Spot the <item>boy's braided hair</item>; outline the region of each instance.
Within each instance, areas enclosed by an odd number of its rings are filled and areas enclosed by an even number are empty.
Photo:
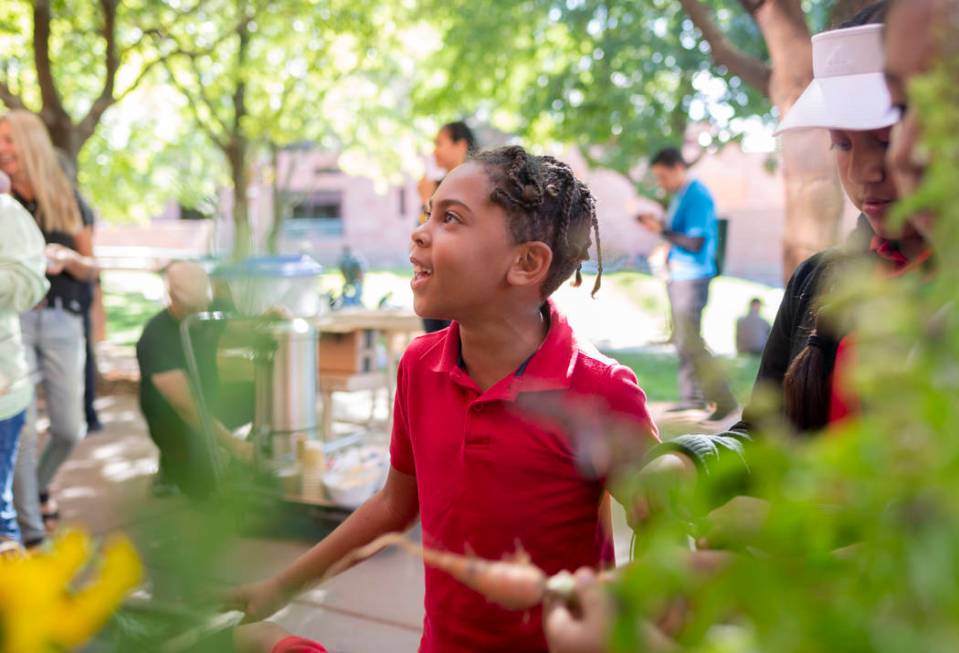
[[[574,287],[581,285],[581,263],[589,259],[589,249],[592,243],[589,231],[595,232],[598,271],[592,292],[593,297],[601,286],[602,264],[599,229],[594,197],[586,185],[574,176],[568,165],[550,156],[533,156],[519,146],[508,146],[481,152],[472,159],[481,165],[490,179],[493,188],[489,200],[504,209],[508,215],[510,231],[517,242],[541,241],[549,245],[553,253],[553,259],[542,289],[542,295],[547,298],[567,279],[575,273]]]

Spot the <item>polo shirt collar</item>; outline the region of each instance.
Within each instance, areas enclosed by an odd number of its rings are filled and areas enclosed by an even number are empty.
[[[573,332],[566,319],[557,309],[552,299],[546,301],[550,322],[549,330],[539,348],[511,375],[488,389],[484,395],[486,399],[514,400],[520,392],[537,392],[569,388],[578,350]],[[475,387],[475,383],[460,366],[460,340],[458,323],[454,320],[448,329],[442,347],[437,347],[437,358],[432,368],[434,372],[450,375],[451,380],[461,384]]]

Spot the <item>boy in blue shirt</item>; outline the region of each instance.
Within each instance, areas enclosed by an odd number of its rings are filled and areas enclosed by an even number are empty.
[[[641,225],[669,242],[671,247],[667,263],[669,278],[667,288],[670,301],[675,343],[680,360],[679,377],[681,401],[673,410],[702,409],[708,401],[716,405],[708,420],[721,420],[732,414],[738,407],[723,373],[708,351],[701,336],[701,317],[708,300],[708,290],[711,279],[718,274],[716,259],[718,227],[713,200],[707,188],[700,181],[689,178],[688,166],[677,148],[664,148],[651,159],[651,168],[659,186],[673,197],[664,223],[646,213],[637,217]]]

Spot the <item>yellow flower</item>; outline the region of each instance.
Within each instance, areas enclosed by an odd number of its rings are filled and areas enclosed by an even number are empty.
[[[92,637],[103,625],[129,591],[140,582],[143,572],[140,560],[131,542],[125,536],[116,536],[103,545],[97,573],[78,588],[73,587],[73,581],[90,561],[93,549],[89,536],[77,531],[67,531],[56,538],[50,550],[30,555],[0,559],[0,653],[44,653],[55,647],[69,650],[80,646]]]

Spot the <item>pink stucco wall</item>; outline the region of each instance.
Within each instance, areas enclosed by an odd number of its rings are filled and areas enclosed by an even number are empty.
[[[315,233],[310,237],[287,238],[282,243],[286,253],[301,252],[310,254],[327,265],[337,260],[343,245],[348,245],[375,267],[401,267],[407,265],[409,237],[419,213],[420,204],[414,178],[401,185],[377,187],[372,179],[344,174],[336,168],[336,155],[314,149],[282,153],[279,172],[280,186],[296,193],[334,191],[342,196],[342,232],[333,234]],[[745,153],[736,145],[704,157],[692,168],[692,175],[702,180],[715,196],[719,216],[730,219],[725,274],[781,285],[781,249],[784,219],[784,195],[781,174],[767,169],[767,153]],[[632,264],[638,255],[646,255],[659,241],[637,225],[634,216],[642,210],[659,211],[658,204],[638,196],[630,181],[611,170],[589,169],[576,151],[562,155],[596,195],[604,253],[611,267]],[[272,223],[272,189],[263,169],[256,170],[249,191],[251,222],[257,243],[263,243]],[[210,242],[213,253],[226,251],[232,241],[232,226],[229,218],[219,220],[213,229],[195,222],[191,228],[212,231],[205,239],[185,233],[180,237],[192,246],[200,242]],[[100,237],[104,244],[120,245],[124,238],[144,242],[127,228],[122,234],[105,225]],[[225,191],[221,203],[221,216],[229,216],[231,196]],[[154,226],[176,218],[176,211],[172,209],[154,221]],[[851,226],[856,212],[847,209],[845,226]]]

